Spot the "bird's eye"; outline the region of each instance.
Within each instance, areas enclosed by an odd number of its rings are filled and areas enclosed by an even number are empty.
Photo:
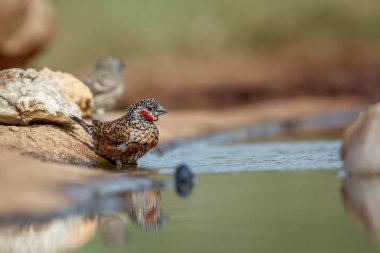
[[[149,111],[153,110],[153,107],[151,106],[147,106],[147,108]]]

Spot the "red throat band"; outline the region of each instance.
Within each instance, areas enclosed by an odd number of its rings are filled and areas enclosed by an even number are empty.
[[[159,120],[152,118],[154,117],[150,115],[149,112],[148,112],[145,110],[141,110],[140,112],[140,116],[141,115],[150,121],[157,121]]]

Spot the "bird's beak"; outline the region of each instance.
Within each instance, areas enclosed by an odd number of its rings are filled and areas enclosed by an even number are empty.
[[[160,105],[159,106],[156,111],[156,114],[157,116],[167,113],[167,110],[165,108]]]

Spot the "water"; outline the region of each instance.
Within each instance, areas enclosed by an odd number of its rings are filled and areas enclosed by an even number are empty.
[[[313,141],[279,142],[266,142],[262,143],[242,142],[231,141],[222,143],[218,142],[198,142],[180,147],[169,152],[161,159],[158,159],[154,153],[150,153],[141,159],[139,163],[142,167],[154,169],[158,167],[161,173],[173,173],[173,165],[181,163],[185,161],[192,166],[193,170],[197,173],[210,173],[233,172],[256,171],[273,171],[296,170],[335,169],[342,166],[339,156],[339,152],[340,142],[336,140],[315,140]]]
[[[161,210],[167,217],[167,222],[158,229],[151,231],[142,230],[130,223],[128,229],[130,235],[125,245],[120,248],[114,248],[114,252],[268,252],[377,252],[376,247],[358,227],[347,217],[340,191],[342,183],[337,174],[342,165],[339,156],[340,141],[336,140],[307,140],[305,141],[273,142],[258,143],[239,141],[225,141],[197,142],[174,149],[160,158],[150,153],[139,162],[142,166],[149,169],[159,169],[163,179],[169,179],[168,173],[173,173],[173,165],[186,161],[198,175],[198,182],[192,195],[186,199],[181,199],[175,195],[174,191],[167,190],[161,192]],[[93,241],[78,252],[104,252],[109,250],[98,233]]]
[[[167,223],[158,230],[146,231],[139,229],[133,224],[128,224],[129,236],[125,245],[120,248],[115,248],[114,252],[257,252],[376,252],[375,247],[353,222],[347,218],[339,191],[341,182],[336,176],[336,171],[297,171],[275,172],[204,174],[199,175],[199,183],[194,190],[193,195],[187,199],[180,199],[171,191],[163,191],[161,197],[162,201],[161,205],[163,213],[168,216]],[[79,252],[106,252],[109,248],[103,244],[101,236],[99,235]]]
[[[337,176],[338,170],[342,165],[338,155],[340,144],[337,140],[316,140],[258,143],[245,141],[217,140],[206,142],[196,142],[173,149],[160,158],[152,153],[143,158],[140,163],[142,167],[159,171],[158,179],[170,181],[174,166],[185,161],[197,174],[198,182],[190,196],[184,199],[179,197],[173,189],[157,190],[129,193],[124,196],[131,204],[127,209],[110,212],[103,212],[96,215],[79,214],[76,216],[54,220],[49,223],[38,226],[24,226],[9,237],[0,236],[0,244],[18,239],[24,245],[29,242],[24,236],[34,234],[28,237],[34,247],[37,241],[42,245],[36,252],[42,252],[41,247],[51,242],[58,248],[82,253],[113,252],[277,252],[379,252],[369,235],[378,233],[380,239],[380,221],[376,215],[380,209],[380,182],[354,181],[347,179],[343,180]],[[42,237],[41,227],[53,231],[49,238]],[[364,229],[360,229],[347,214],[347,213],[361,224]]]

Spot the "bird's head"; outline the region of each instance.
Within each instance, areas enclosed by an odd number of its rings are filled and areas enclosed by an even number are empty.
[[[151,98],[153,99],[147,99],[141,100],[128,107],[127,112],[127,113],[131,114],[135,117],[141,118],[144,120],[153,122],[154,121],[158,121],[160,115],[161,115],[167,112],[165,108],[161,106],[155,98]]]
[[[109,58],[105,58],[98,61],[95,66],[95,69],[99,70],[100,69],[108,70],[116,73],[120,73],[124,71],[125,67],[123,60],[117,58],[111,57],[107,57]]]

